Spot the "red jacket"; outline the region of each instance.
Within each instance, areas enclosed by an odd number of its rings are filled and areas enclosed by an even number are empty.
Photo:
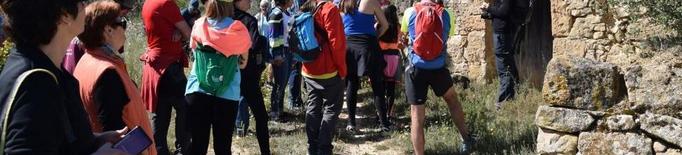
[[[318,76],[337,72],[340,77],[345,78],[347,74],[346,57],[346,43],[343,25],[339,11],[332,3],[326,2],[314,16],[315,24],[322,26],[328,35],[328,39],[319,39],[324,36],[318,33],[316,35],[321,45],[322,51],[316,60],[307,63],[303,63],[302,67],[303,75],[310,78],[316,78],[313,76]]]

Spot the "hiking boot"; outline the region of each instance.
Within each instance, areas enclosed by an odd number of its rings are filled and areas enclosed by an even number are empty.
[[[471,153],[473,150],[474,144],[475,146],[475,141],[474,137],[470,134],[464,138],[463,139],[463,143],[460,150],[461,154],[471,154]]]

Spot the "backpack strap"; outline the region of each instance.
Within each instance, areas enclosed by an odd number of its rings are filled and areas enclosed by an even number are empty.
[[[56,84],[60,84],[55,75],[55,74],[45,69],[39,68],[38,69],[34,69],[26,71],[21,74],[20,74],[11,90],[9,94],[8,99],[3,108],[2,115],[2,128],[1,126],[2,131],[0,139],[0,154],[5,154],[4,150],[5,148],[7,135],[6,135],[8,131],[8,119],[12,110],[14,101],[17,94],[17,92],[21,87],[26,78],[37,73],[44,73],[50,75]]]
[[[313,24],[316,30],[315,32],[317,33],[319,32],[323,36],[322,40],[327,41],[329,37],[327,33],[322,26],[318,25],[316,21],[315,23],[315,15],[317,14],[318,10],[322,8],[327,2],[324,1],[318,4],[317,5],[313,11],[312,9],[312,16]],[[322,44],[323,43],[320,43],[320,47]]]

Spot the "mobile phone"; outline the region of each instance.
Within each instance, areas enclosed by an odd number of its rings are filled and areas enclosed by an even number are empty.
[[[124,136],[125,137],[115,144],[114,144],[113,148],[118,149],[129,154],[131,154],[135,155],[139,154],[146,149],[152,144],[152,141],[142,128],[138,126],[134,128]]]

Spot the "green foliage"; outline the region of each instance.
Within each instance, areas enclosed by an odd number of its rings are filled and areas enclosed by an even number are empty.
[[[0,71],[1,71],[3,67],[4,69],[4,65],[9,54],[11,47],[13,46],[11,42],[7,41],[5,41],[0,49]]]
[[[650,17],[654,22],[658,24],[667,26],[669,28],[678,32],[678,34],[682,34],[682,1],[678,0],[609,0],[610,4],[619,4],[627,6],[629,12],[640,12],[644,10],[647,11],[640,14],[633,14],[632,18]]]

